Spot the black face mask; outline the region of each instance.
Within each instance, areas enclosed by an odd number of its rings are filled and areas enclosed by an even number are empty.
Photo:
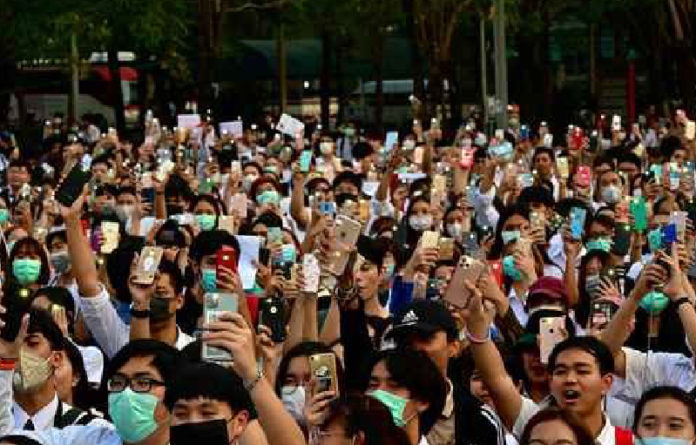
[[[229,439],[227,427],[227,422],[223,419],[218,419],[209,421],[192,423],[187,423],[170,427],[170,445],[189,445],[193,444],[218,445],[229,445]]]
[[[156,297],[151,298],[150,305],[151,316],[150,317],[151,321],[158,322],[167,320],[172,317],[175,313],[169,311],[169,299],[160,298]]]
[[[182,214],[184,213],[184,208],[182,205],[175,203],[167,203],[166,206],[167,214],[168,216]]]

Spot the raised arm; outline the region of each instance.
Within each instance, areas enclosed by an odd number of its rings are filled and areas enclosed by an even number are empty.
[[[290,209],[291,216],[302,230],[309,226],[310,222],[307,216],[305,206],[305,193],[304,191],[305,175],[298,170],[293,171],[292,182],[292,187]]]
[[[82,209],[85,195],[83,194],[69,207],[61,206],[61,214],[65,222],[68,250],[72,263],[72,267],[77,283],[80,294],[84,297],[89,298],[97,296],[101,291],[101,285],[98,278],[98,273],[94,255],[83,232],[81,221]]]
[[[495,310],[488,310],[484,307],[482,293],[468,281],[464,284],[472,294],[468,308],[468,314],[465,318],[467,325],[467,335],[471,343],[470,346],[475,364],[491,394],[495,404],[497,411],[505,426],[511,430],[521,410],[522,398],[511,378],[506,372],[502,358],[495,344],[491,341],[489,329]]]

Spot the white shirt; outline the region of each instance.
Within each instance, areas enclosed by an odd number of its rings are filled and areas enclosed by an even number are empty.
[[[671,353],[655,352],[645,353],[629,348],[621,348],[625,354],[626,369],[625,384],[617,389],[613,396],[630,404],[635,404],[646,390],[658,386],[676,386],[688,392],[692,391],[696,385],[696,372],[693,359],[678,353]]]
[[[522,327],[526,326],[529,316],[526,309],[525,305],[526,301],[526,295],[524,301],[519,297],[517,295],[515,289],[511,286],[509,293],[508,300],[509,298],[509,304],[519,322]]]
[[[34,430],[40,431],[54,426],[54,421],[59,404],[57,395],[54,395],[54,398],[45,406],[32,416],[25,412],[21,406],[15,402],[13,403],[14,423],[14,428],[22,430],[30,418],[34,426]],[[68,406],[64,411],[71,408]]]
[[[82,305],[85,322],[95,340],[102,348],[109,359],[113,357],[130,339],[130,328],[118,315],[110,300],[108,293],[103,285],[100,292],[97,296],[89,298],[82,297]],[[180,350],[196,339],[184,333],[177,326],[177,338],[174,346]]]

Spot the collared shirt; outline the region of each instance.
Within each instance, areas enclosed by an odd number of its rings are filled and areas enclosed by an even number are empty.
[[[453,386],[450,380],[446,378],[447,389],[447,393],[442,413],[440,417],[430,430],[426,437],[429,444],[434,445],[455,445],[455,426],[454,405]]]
[[[509,304],[521,326],[526,326],[529,316],[525,307],[526,303],[526,295],[524,300],[519,297],[513,287],[511,287],[509,293],[508,300],[509,298]]]
[[[34,426],[34,430],[38,431],[46,429],[54,426],[54,421],[59,405],[58,397],[54,394],[54,398],[45,406],[41,408],[38,412],[31,416],[27,413],[24,410],[20,405],[15,402],[13,403],[14,425],[16,429],[23,429],[30,418]]]
[[[102,285],[99,295],[89,298],[82,297],[82,305],[85,322],[90,330],[97,343],[101,346],[108,358],[112,358],[130,339],[130,328],[118,315],[116,310],[111,303],[108,293]],[[177,325],[177,338],[174,346],[180,350],[196,339],[182,332]]]

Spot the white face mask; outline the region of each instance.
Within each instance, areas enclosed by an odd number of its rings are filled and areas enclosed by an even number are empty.
[[[333,153],[333,144],[330,142],[321,142],[320,145],[320,151],[322,155],[329,155]]]
[[[463,233],[463,228],[462,224],[458,223],[454,223],[452,224],[448,224],[447,227],[447,231],[450,236],[451,237],[457,240],[461,240]]]
[[[302,425],[306,425],[306,419],[304,413],[306,391],[304,386],[285,385],[281,389],[281,399],[284,407],[298,424]]]
[[[416,231],[421,232],[429,229],[432,225],[432,216],[428,214],[429,215],[424,215],[420,216],[414,215],[410,216],[409,223],[412,229]]]

